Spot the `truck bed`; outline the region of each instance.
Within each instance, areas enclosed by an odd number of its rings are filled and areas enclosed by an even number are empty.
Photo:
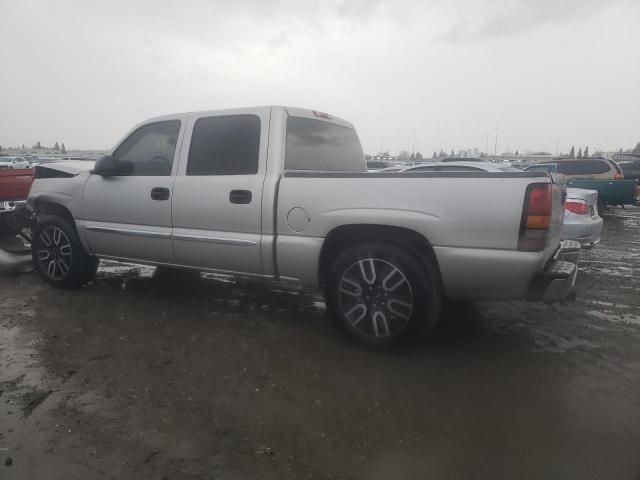
[[[277,223],[277,257],[280,274],[312,282],[314,278],[305,278],[311,272],[315,272],[323,239],[334,227],[346,224],[374,224],[378,223],[412,230],[420,234],[430,242],[437,258],[446,293],[452,298],[494,300],[522,298],[533,278],[553,256],[559,245],[563,214],[562,194],[563,186],[554,183],[552,226],[548,245],[544,251],[526,253],[517,249],[526,188],[532,183],[552,183],[551,177],[543,172],[504,172],[354,173],[286,171],[279,185]]]

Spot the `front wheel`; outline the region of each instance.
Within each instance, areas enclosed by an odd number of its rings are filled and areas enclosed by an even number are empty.
[[[33,260],[37,270],[46,281],[53,286],[61,288],[76,288],[88,283],[94,278],[98,264],[98,259],[86,253],[75,229],[65,218],[55,215],[50,215],[39,220],[34,230],[32,238],[32,252]]]
[[[349,337],[366,346],[373,347],[391,345],[409,337],[413,333],[430,333],[435,326],[440,313],[441,299],[439,284],[433,267],[425,264],[405,250],[393,244],[378,242],[368,242],[349,247],[334,260],[329,270],[325,292],[327,307],[335,322]]]

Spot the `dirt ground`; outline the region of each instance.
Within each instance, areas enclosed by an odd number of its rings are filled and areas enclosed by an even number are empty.
[[[331,327],[318,294],[236,278],[207,275],[158,273],[152,268],[103,262],[96,283],[76,292],[50,289],[34,274],[0,278],[0,479],[16,479],[384,479],[640,479],[640,208],[612,209],[606,217],[602,245],[582,255],[575,303],[550,306],[520,302],[456,307],[445,313],[444,324],[434,338],[392,353],[372,353],[354,348]]]

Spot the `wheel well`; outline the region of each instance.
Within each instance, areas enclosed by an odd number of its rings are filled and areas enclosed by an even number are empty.
[[[75,222],[72,215],[69,210],[65,207],[59,204],[43,200],[38,200],[35,204],[35,209],[36,214],[40,215],[44,214],[49,215],[58,215],[66,219],[75,229]]]
[[[394,244],[404,248],[419,259],[425,268],[429,265],[436,269],[437,277],[441,283],[441,276],[436,256],[431,244],[424,236],[410,229],[400,227],[369,224],[352,224],[338,227],[331,231],[327,236],[321,250],[319,264],[319,285],[324,285],[331,262],[336,256],[346,248],[359,243],[371,241],[382,241]]]

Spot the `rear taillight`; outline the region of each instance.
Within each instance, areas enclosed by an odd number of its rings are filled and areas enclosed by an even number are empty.
[[[543,251],[547,244],[549,230],[551,226],[552,206],[552,184],[533,184],[528,186],[525,197],[521,222],[520,233],[518,245],[518,249],[522,251]]]
[[[566,201],[565,205],[565,209],[575,214],[582,215],[586,215],[590,214],[590,207],[584,200],[571,199]]]
[[[624,180],[624,174],[620,173],[616,173],[613,178],[615,179],[613,180]]]

